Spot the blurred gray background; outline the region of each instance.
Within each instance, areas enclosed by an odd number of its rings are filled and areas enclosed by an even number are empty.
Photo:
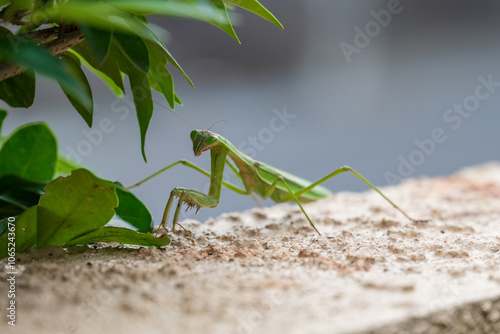
[[[499,159],[500,87],[480,87],[480,78],[500,83],[500,4],[496,1],[402,1],[396,6],[394,1],[357,2],[324,0],[308,1],[288,0],[262,1],[284,25],[285,31],[249,13],[238,9],[236,31],[242,43],[238,44],[223,32],[204,23],[181,19],[155,18],[154,22],[170,31],[167,46],[196,84],[193,90],[174,69],[176,90],[185,105],[175,109],[202,130],[221,118],[228,123],[218,123],[213,130],[255,155],[257,159],[310,180],[316,180],[347,163],[380,187],[410,177],[445,175],[464,167]],[[209,153],[195,159],[189,137],[191,126],[157,106],[147,136],[147,164],[141,159],[139,133],[134,110],[115,97],[98,79],[90,75],[95,103],[94,127],[98,129],[101,119],[111,119],[113,131],[102,135],[102,140],[90,145],[84,133],[88,128],[54,83],[39,79],[35,104],[28,110],[11,110],[4,126],[4,135],[23,123],[39,120],[47,121],[58,137],[60,149],[64,154],[80,149],[82,164],[102,177],[120,181],[127,186],[179,159],[188,159],[209,169]],[[146,202],[158,223],[171,188],[178,186],[207,191],[208,179],[187,167],[178,166],[137,189],[138,196]],[[201,210],[196,217],[202,222],[211,217],[256,206],[253,200],[224,189],[218,208]],[[362,191],[368,188],[352,175],[343,174],[324,185],[333,191]],[[276,111],[285,111],[295,118],[282,125],[276,118]],[[460,114],[449,109],[464,103],[473,111]],[[346,57],[341,45],[349,48],[356,51]],[[389,8],[394,11],[390,19],[383,15]],[[434,131],[440,132],[437,142],[431,139]],[[361,29],[368,36],[355,38]],[[477,88],[483,100],[475,98]],[[161,96],[156,95],[156,100],[166,103]],[[422,150],[415,141],[426,144]],[[376,16],[386,21],[377,24]],[[196,218],[189,213],[184,218]],[[407,161],[401,170],[402,160]]]

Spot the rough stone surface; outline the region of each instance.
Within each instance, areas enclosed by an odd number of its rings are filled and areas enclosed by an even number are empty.
[[[322,234],[317,236],[296,206],[284,205],[238,213],[229,213],[203,224],[193,220],[182,222],[192,232],[197,243],[193,247],[182,231],[176,234],[171,245],[162,249],[150,247],[123,247],[117,244],[98,244],[96,248],[74,247],[67,250],[43,249],[18,256],[18,271],[16,287],[17,325],[14,329],[6,325],[6,316],[1,316],[0,333],[328,333],[500,333],[500,164],[493,163],[468,169],[446,178],[411,180],[399,186],[385,188],[384,192],[412,216],[430,222],[417,224],[410,222],[373,192],[358,193],[338,193],[327,199],[304,206]],[[6,315],[7,275],[3,269],[0,273],[0,307]]]

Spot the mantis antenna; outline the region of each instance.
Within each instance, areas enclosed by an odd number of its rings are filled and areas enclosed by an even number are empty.
[[[208,131],[214,126],[219,123],[221,122],[225,122],[227,125],[227,121],[223,120],[219,120],[217,121],[210,126],[207,130]]]
[[[165,109],[169,111],[189,124],[195,129],[197,129],[194,125],[182,116],[177,113],[171,109],[158,102],[147,96],[135,90],[134,93],[148,99]],[[217,122],[214,124],[215,125]]]

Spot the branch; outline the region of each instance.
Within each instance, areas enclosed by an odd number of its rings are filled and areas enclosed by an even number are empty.
[[[45,29],[21,35],[23,37],[25,37],[36,43],[40,43],[52,40],[48,43],[45,46],[52,55],[57,55],[62,53],[84,40],[84,37],[80,30],[75,30],[64,33],[58,36],[59,29],[57,27],[53,28]],[[26,68],[8,63],[0,63],[0,81],[4,80],[24,72]]]
[[[59,27],[50,27],[52,28],[48,28],[30,32],[28,33],[21,34],[18,36],[28,39],[32,40],[35,43],[43,43],[54,39],[58,37],[59,31]]]

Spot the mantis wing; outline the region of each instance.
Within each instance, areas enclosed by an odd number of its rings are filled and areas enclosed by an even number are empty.
[[[261,179],[270,185],[275,181],[278,175],[280,175],[284,178],[291,190],[295,193],[311,185],[313,183],[289,173],[268,165],[259,161],[256,165],[257,170]],[[317,200],[328,196],[332,193],[324,187],[320,186],[317,186],[298,197],[300,201],[307,202]],[[270,197],[277,202],[290,201],[290,195],[286,187],[280,182],[276,187],[275,191]]]

